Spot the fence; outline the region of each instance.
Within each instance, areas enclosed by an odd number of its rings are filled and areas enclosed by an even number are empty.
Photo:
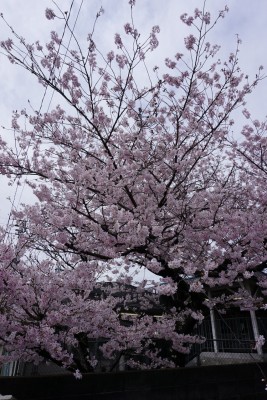
[[[186,366],[197,366],[212,365],[235,364],[258,362],[264,361],[264,355],[259,355],[255,349],[255,340],[229,339],[219,339],[215,340],[211,339],[207,339],[204,343],[200,344],[194,344],[191,349],[190,353],[186,359]]]
[[[255,345],[255,340],[252,327],[251,318],[242,316],[233,317],[225,317],[221,316],[214,319],[214,325],[212,330],[211,320],[207,319],[196,329],[196,333],[206,338],[205,342],[201,344],[194,344],[191,349],[190,353],[187,357],[185,365],[189,366],[215,365],[226,364],[260,362],[266,360],[267,350],[267,342],[262,347],[262,354],[258,354]],[[267,331],[267,318],[257,318],[259,333],[266,337]]]

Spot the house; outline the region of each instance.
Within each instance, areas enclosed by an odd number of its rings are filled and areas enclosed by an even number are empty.
[[[256,362],[267,361],[267,343],[262,345],[256,346],[257,341],[260,335],[267,338],[267,317],[264,310],[245,310],[241,311],[237,308],[231,307],[224,313],[211,309],[210,314],[202,323],[196,326],[195,333],[206,338],[205,342],[201,344],[194,344],[191,348],[190,354],[186,355],[185,360],[185,366],[216,365],[224,364]],[[92,293],[92,297],[96,299],[105,296],[105,291],[112,287],[114,297],[122,298],[128,296],[127,305],[121,303],[121,313],[129,313],[138,314],[141,299],[138,292],[134,286],[108,282],[101,282]],[[58,374],[66,371],[52,364],[42,364],[38,366],[31,364],[18,361],[10,363],[4,365],[1,370],[1,376],[27,376],[51,374]],[[110,362],[100,357],[97,357],[100,359],[97,372],[103,372],[109,370],[116,371],[125,369],[125,361],[124,357],[120,357],[115,365],[111,367]],[[151,309],[148,310],[153,315],[159,317],[162,312],[159,296],[152,290],[148,290],[147,295],[150,300]],[[92,351],[99,356],[99,347],[104,341],[103,337],[92,341]],[[215,289],[210,296],[217,297],[220,291],[233,290],[232,288]],[[257,290],[256,286],[252,284],[251,288],[252,292]]]

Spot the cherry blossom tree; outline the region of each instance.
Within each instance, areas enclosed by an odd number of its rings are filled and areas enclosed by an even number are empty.
[[[233,306],[249,309],[263,307],[263,297],[267,287],[264,271],[267,259],[266,184],[266,124],[257,121],[243,128],[244,141],[234,125],[233,116],[239,108],[249,118],[249,114],[245,107],[245,98],[263,77],[261,69],[251,83],[238,67],[239,38],[235,50],[225,62],[220,60],[220,47],[209,42],[210,32],[227,11],[227,7],[213,20],[208,11],[196,9],[192,16],[182,15],[181,20],[190,31],[184,42],[184,48],[169,58],[159,67],[150,68],[149,56],[158,46],[159,27],[154,25],[148,38],[143,38],[135,26],[133,16],[135,1],[130,0],[130,22],[124,25],[124,31],[114,35],[114,48],[106,54],[99,48],[92,29],[85,45],[78,40],[69,24],[69,16],[63,12],[46,9],[46,16],[50,21],[59,17],[72,38],[71,45],[64,41],[64,36],[51,31],[51,42],[43,45],[38,41],[30,45],[11,28],[12,37],[1,43],[2,53],[14,64],[23,68],[37,78],[43,87],[54,91],[58,105],[48,112],[22,110],[13,113],[12,132],[4,130],[1,138],[0,165],[1,173],[9,178],[11,183],[24,181],[31,189],[37,202],[12,210],[13,225],[18,227],[16,236],[1,232],[0,275],[0,342],[7,352],[2,361],[18,359],[37,363],[46,360],[79,374],[97,369],[100,357],[112,360],[114,366],[124,354],[128,365],[136,367],[172,367],[180,364],[179,353],[188,353],[191,343],[203,340],[194,335],[193,329],[208,314],[211,307],[223,308]],[[253,279],[259,290],[255,296],[248,289],[247,283]],[[222,288],[223,295],[212,299],[209,292],[214,288]],[[155,280],[139,278],[144,271],[148,271]],[[92,351],[92,342],[100,344],[97,352]],[[96,23],[103,12],[102,8],[96,17]],[[134,295],[138,297],[137,303],[133,304]]]

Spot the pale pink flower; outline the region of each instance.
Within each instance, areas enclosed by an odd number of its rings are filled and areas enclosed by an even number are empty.
[[[123,69],[124,67],[128,62],[127,57],[124,55],[116,55],[116,60],[120,68]]]
[[[192,50],[194,46],[195,42],[196,44],[196,39],[191,33],[189,36],[184,39],[186,48],[189,50]]]
[[[191,16],[187,17],[187,15],[189,14],[185,13],[181,15],[180,18],[186,25],[191,26],[194,20],[195,19]]]
[[[123,46],[122,40],[120,35],[117,33],[115,35],[115,43],[117,46],[117,48],[122,48]]]
[[[124,25],[124,29],[126,33],[127,34],[131,34],[133,30],[130,24],[131,23],[127,23]]]
[[[150,47],[151,51],[157,48],[159,43],[157,38],[155,34],[153,32],[150,37]]]
[[[82,375],[80,371],[77,369],[74,373],[74,377],[77,379],[82,379]]]
[[[245,108],[242,112],[244,116],[248,119],[249,119],[251,115],[249,111],[246,109]]]
[[[175,57],[178,62],[183,56],[183,54],[181,53],[176,53]]]
[[[156,33],[154,34],[159,33],[160,33],[160,29],[158,25],[156,25],[152,27],[152,33]]]
[[[2,47],[9,51],[12,49],[13,43],[12,39],[8,38],[10,39],[8,39],[5,41],[1,41],[0,46],[1,44],[1,48]]]
[[[259,335],[256,341],[255,345],[254,350],[259,349],[263,348],[262,347],[265,343],[265,337],[263,335]]]
[[[211,16],[209,12],[206,12],[203,16],[203,20],[206,24],[210,24],[210,20]]]
[[[110,63],[114,58],[115,56],[113,51],[111,51],[107,54],[107,58]]]
[[[194,12],[194,15],[195,19],[201,16],[202,13],[197,7]]]
[[[176,63],[168,58],[166,58],[165,61],[166,66],[171,69],[174,69],[176,67]]]
[[[55,14],[53,10],[49,8],[46,8],[45,15],[48,20],[50,20],[54,19],[56,15]]]

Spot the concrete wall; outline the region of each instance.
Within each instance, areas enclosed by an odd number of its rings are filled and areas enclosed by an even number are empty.
[[[63,375],[40,377],[0,377],[0,394],[11,394],[18,400],[90,400],[192,400],[256,400],[267,399],[267,393],[265,389],[265,384],[262,380],[263,374],[267,374],[267,363],[256,364],[233,365],[227,366],[212,366],[197,368],[185,368],[169,370],[136,371],[128,372],[93,374],[86,374],[81,380],[77,380],[71,375]]]

